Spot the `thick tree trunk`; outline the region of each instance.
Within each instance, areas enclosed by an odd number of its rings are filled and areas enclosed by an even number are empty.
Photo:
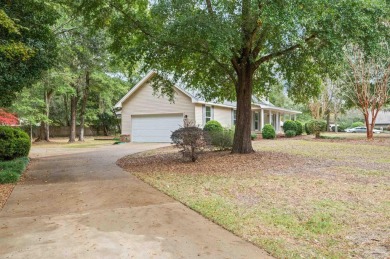
[[[41,121],[40,129],[38,139],[37,137],[36,141],[45,141],[50,142],[50,126],[48,122],[46,121]],[[54,92],[53,90],[48,90],[50,91],[45,91],[44,96],[45,105],[45,109],[44,113],[47,119],[49,118],[50,112],[50,105],[52,97]]]
[[[366,131],[367,140],[373,140],[373,125],[370,124],[368,112],[365,112],[364,115],[365,121],[367,132]]]
[[[243,67],[238,75],[238,82],[236,87],[237,105],[236,123],[232,153],[239,153],[243,154],[255,152],[252,147],[251,136],[251,108],[252,100],[253,74],[251,66],[248,61],[248,65],[243,65]]]
[[[90,81],[90,74],[88,70],[86,73],[85,81],[86,83],[83,93],[82,105],[80,113],[80,128],[79,137],[78,141],[84,141],[84,130],[85,118],[85,114],[86,106],[88,98]]]
[[[77,100],[77,96],[75,95],[73,96],[71,96],[71,118],[70,123],[71,121],[70,130],[69,143],[75,142],[76,136],[76,118]]]
[[[66,126],[70,126],[69,114],[68,103],[68,96],[66,94],[63,96],[64,106],[64,112],[66,124]]]
[[[326,113],[326,124],[327,130],[325,131],[329,132],[331,131],[330,126],[330,110],[327,110]]]

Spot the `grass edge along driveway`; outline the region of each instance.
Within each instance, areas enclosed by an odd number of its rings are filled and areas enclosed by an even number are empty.
[[[291,139],[255,142],[256,153],[248,155],[232,155],[227,152],[213,152],[202,155],[197,163],[183,163],[177,150],[169,148],[123,158],[118,163],[141,179],[178,200],[227,229],[265,249],[273,255],[282,258],[344,258],[348,257],[377,258],[388,258],[390,254],[390,201],[390,162],[388,158],[390,139],[382,139],[370,143],[360,140],[342,141]]]

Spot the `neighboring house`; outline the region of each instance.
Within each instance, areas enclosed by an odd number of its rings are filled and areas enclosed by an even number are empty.
[[[390,111],[379,111],[376,119],[375,126],[376,127],[381,127],[385,128],[390,126]]]
[[[136,142],[171,142],[170,138],[172,131],[176,130],[186,122],[191,122],[202,128],[208,120],[217,120],[225,127],[231,127],[235,125],[236,115],[236,102],[225,102],[221,103],[213,102],[207,102],[189,91],[175,85],[175,96],[174,103],[170,102],[167,97],[163,97],[155,95],[149,82],[156,73],[151,71],[123,97],[114,107],[120,109],[122,134],[131,136],[131,141]],[[275,128],[277,132],[281,130],[281,123],[286,115],[290,118],[302,112],[289,110],[274,106],[271,103],[253,98],[252,111],[252,128],[253,132],[260,132],[264,125],[268,123],[272,124]]]

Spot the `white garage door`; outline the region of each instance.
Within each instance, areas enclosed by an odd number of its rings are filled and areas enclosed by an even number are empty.
[[[170,135],[171,137],[172,132],[179,128],[183,123],[183,114],[174,114],[172,115],[152,115],[132,116],[132,142],[171,142]]]

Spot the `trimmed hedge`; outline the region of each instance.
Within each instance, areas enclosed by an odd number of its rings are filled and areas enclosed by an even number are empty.
[[[262,135],[263,139],[274,139],[276,136],[274,127],[270,124],[265,124],[262,130]]]
[[[295,121],[297,128],[296,132],[296,136],[302,135],[303,131],[303,124],[301,122],[297,121]]]
[[[283,125],[283,130],[285,133],[290,130],[291,131],[295,131],[296,133],[297,129],[297,125],[296,122],[291,120],[288,120],[284,122]]]
[[[27,133],[20,129],[6,126],[0,126],[0,160],[11,160],[15,158],[21,157],[28,156],[31,146],[31,142],[29,137]]]
[[[290,138],[296,136],[296,131],[292,130],[288,130],[285,132],[285,136],[288,138]]]
[[[203,129],[205,131],[212,132],[219,131],[219,132],[223,131],[223,127],[222,126],[218,121],[214,120],[209,120],[211,121],[208,121],[205,125]]]

